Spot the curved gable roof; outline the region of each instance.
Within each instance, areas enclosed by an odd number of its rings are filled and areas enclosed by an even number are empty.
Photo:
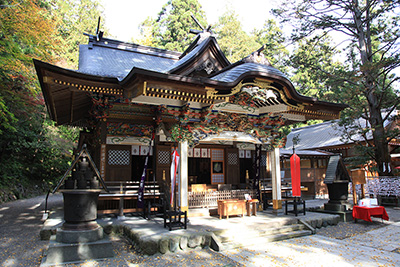
[[[237,62],[241,64],[234,64],[222,70],[211,77],[210,78],[217,81],[226,82],[233,82],[241,80],[243,77],[248,76],[254,74],[265,76],[269,76],[273,75],[278,77],[288,79],[283,73],[274,67],[256,63],[247,63]]]
[[[230,63],[221,50],[214,36],[211,35],[207,32],[198,35],[194,41],[189,47],[182,55],[180,59],[173,65],[172,65],[168,71],[168,73],[175,74],[180,74],[183,72],[188,72],[187,69],[191,69],[194,70],[197,66],[203,62],[208,59],[207,50],[211,53],[217,62],[215,67],[219,68],[218,71],[225,67],[230,65]],[[201,59],[204,55],[206,58]]]

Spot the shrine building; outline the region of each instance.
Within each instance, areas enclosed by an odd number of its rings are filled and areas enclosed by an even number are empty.
[[[152,142],[146,181],[155,180],[167,196],[170,189],[171,153],[175,146],[180,155],[179,170],[179,207],[183,210],[199,206],[192,197],[194,191],[214,192],[220,190],[250,190],[254,188],[270,195],[275,210],[281,207],[282,185],[279,161],[279,148],[284,146],[286,138],[282,131],[282,126],[314,119],[327,120],[338,119],[346,105],[325,102],[298,94],[288,77],[272,66],[259,50],[235,63],[230,63],[219,47],[216,39],[209,30],[203,30],[194,38],[192,43],[183,53],[118,41],[98,35],[88,35],[88,45],[80,45],[79,58],[79,68],[75,70],[66,69],[34,59],[35,66],[49,115],[59,125],[82,126],[78,149],[86,143],[105,182],[140,182],[145,160]]]

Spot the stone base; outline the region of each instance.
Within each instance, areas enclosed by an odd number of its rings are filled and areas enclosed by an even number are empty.
[[[344,212],[345,212],[349,210],[349,208],[352,208],[352,205],[350,203],[346,202],[338,203],[333,203],[329,202],[324,204],[324,210],[328,211],[332,211],[339,212],[337,211]]]
[[[338,215],[340,216],[340,220],[344,222],[349,222],[353,220],[352,211],[340,211],[326,210],[318,209],[314,211],[317,212],[325,213],[329,214]]]
[[[66,230],[62,228],[58,229],[57,231],[56,238],[56,242],[65,243],[86,243],[98,241],[102,239],[103,239],[104,235],[103,234],[103,229],[101,226],[97,225],[97,227],[93,229],[89,230]]]
[[[114,257],[114,255],[111,241],[107,238],[93,242],[81,243],[63,243],[57,242],[55,236],[53,236],[50,241],[48,249],[46,254],[42,261],[41,266],[47,266],[59,264],[74,263],[92,259],[101,259],[110,258]]]

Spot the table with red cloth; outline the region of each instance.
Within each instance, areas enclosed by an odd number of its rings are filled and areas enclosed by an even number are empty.
[[[357,219],[361,219],[367,221],[372,222],[371,217],[376,217],[381,218],[385,220],[389,220],[389,217],[384,207],[380,206],[369,206],[371,207],[363,206],[353,206],[353,217],[357,222]]]

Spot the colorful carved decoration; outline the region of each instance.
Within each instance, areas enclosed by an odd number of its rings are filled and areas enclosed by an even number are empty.
[[[91,109],[90,112],[91,117],[98,121],[99,120],[104,120],[108,117],[109,113],[109,111],[113,106],[112,104],[113,100],[113,96],[104,96],[106,95],[92,93],[92,94],[88,95],[90,96],[92,100],[92,104],[93,104]]]
[[[154,130],[154,127],[150,125],[133,124],[125,123],[116,123],[111,122],[107,123],[107,133],[108,135],[121,136],[127,136],[146,137],[151,137]]]
[[[211,108],[203,113],[203,119],[201,123],[184,124],[178,123],[173,126],[170,131],[172,141],[177,142],[187,140],[190,146],[194,146],[201,140],[212,134],[218,134],[224,131],[229,131],[244,132],[258,139],[264,143],[270,143],[274,146],[283,146],[285,142],[283,135],[279,130],[280,126],[284,124],[284,120],[279,116],[265,115],[261,117],[255,117],[253,118],[246,115],[234,113],[228,113],[213,111]]]
[[[189,122],[190,116],[190,104],[188,103],[184,105],[181,109],[181,115],[179,119],[180,124],[185,125]]]
[[[260,88],[256,86],[249,85],[242,87],[241,91],[234,95],[229,97],[229,103],[234,104],[240,105],[240,106],[244,107],[248,106],[253,108],[257,107],[256,103],[264,103],[268,101],[268,100],[272,100],[275,104],[277,104],[278,94],[276,91],[270,88]]]
[[[241,91],[241,92],[238,93],[234,95],[229,98],[229,103],[235,104],[243,106],[247,106],[250,107],[255,108],[256,106],[251,95],[246,92]]]
[[[244,114],[225,112],[218,110],[214,110],[214,105],[200,109],[190,108],[189,103],[181,107],[174,107],[161,105],[151,109],[150,113],[155,115],[155,125],[147,125],[111,122],[107,123],[107,134],[112,136],[151,137],[154,127],[158,127],[162,122],[164,118],[172,118],[177,122],[168,130],[170,134],[169,140],[175,142],[188,141],[189,145],[193,146],[197,144],[203,139],[211,135],[219,134],[225,131],[238,132],[243,132],[261,141],[262,143],[280,147],[285,144],[284,136],[279,129],[285,123],[281,116],[274,116],[271,114],[264,114],[260,116],[255,116]],[[250,112],[254,107],[248,106]],[[100,101],[98,106],[102,107]]]

